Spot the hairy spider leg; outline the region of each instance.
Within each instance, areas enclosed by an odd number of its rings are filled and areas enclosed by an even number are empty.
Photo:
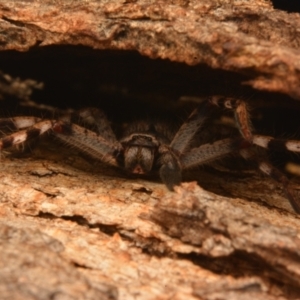
[[[196,148],[194,148],[187,152],[182,155],[181,159],[182,169],[186,169],[194,167],[203,164],[205,164],[223,157],[229,154],[237,151],[244,147],[242,138],[230,139],[232,138],[227,138],[211,143],[202,145]]]
[[[161,179],[166,185],[170,190],[173,190],[175,185],[179,185],[182,179],[181,170],[182,172],[181,158],[182,154],[186,151],[195,135],[199,130],[214,108],[207,100],[198,106],[190,115],[186,121],[182,125],[179,129],[169,146],[161,145],[158,150],[160,157],[158,162],[161,166],[159,172]]]
[[[20,144],[26,141],[36,138],[52,129],[56,121],[50,120],[41,121],[35,124],[34,125],[34,121],[38,118],[24,117],[20,117],[16,118],[11,118],[10,121],[12,122],[11,125],[14,124],[15,128],[28,128],[22,130],[6,136],[0,139],[0,150],[16,145]],[[33,124],[29,128],[28,126],[29,124]]]
[[[245,140],[251,144],[255,144],[261,147],[277,151],[282,151],[286,150],[294,152],[300,152],[300,141],[294,140],[288,140],[275,138],[270,136],[258,135],[252,133],[252,126],[249,115],[249,110],[246,103],[241,100],[228,97],[216,96],[212,96],[209,101],[214,105],[228,109],[233,110],[235,115],[235,119],[239,130],[242,136]]]
[[[253,143],[261,147],[272,150],[279,151],[283,151],[300,152],[300,141],[298,140],[290,140],[280,139],[269,136],[257,135],[253,135]]]
[[[6,136],[0,140],[0,150],[3,149],[20,144],[35,138],[47,132],[52,132],[56,137],[77,149],[99,160],[99,159],[109,164],[116,166],[118,165],[116,159],[121,148],[121,146],[118,142],[112,143],[92,131],[85,129],[75,124],[71,124],[65,121],[49,120],[40,121],[40,118],[30,117],[17,117],[13,118],[1,119],[0,126],[6,125],[10,128],[20,129],[27,128]]]
[[[77,149],[86,154],[96,159],[104,162],[114,166],[118,166],[117,159],[122,149],[121,144],[117,141],[112,143],[93,131],[89,130],[78,125],[64,122],[58,122],[54,128],[53,126],[53,131],[56,137],[62,141]]]
[[[180,184],[182,180],[182,176],[181,172],[182,168],[179,159],[169,146],[163,145],[161,145],[158,150],[158,151],[160,155],[159,159],[158,164],[161,165],[159,172],[162,182],[166,185],[169,190],[174,190],[174,186]]]
[[[212,104],[218,106],[222,108],[229,109],[234,111],[235,121],[237,125],[239,131],[241,135],[245,140],[251,144],[252,144],[253,141],[252,126],[250,119],[248,110],[249,110],[246,102],[241,100],[229,97],[216,96],[212,96],[209,101]]]
[[[283,186],[283,189],[291,205],[295,211],[299,214],[300,214],[300,202],[297,196],[295,196],[293,191],[289,186],[289,179],[281,172],[276,168],[266,161],[266,159],[260,159],[256,154],[251,148],[244,148],[239,151],[241,156],[245,159],[247,160],[251,160],[255,162],[260,171],[272,178]]]
[[[116,136],[115,135],[112,129],[109,121],[103,111],[97,108],[92,107],[90,108],[81,109],[78,113],[79,117],[85,122],[92,125],[96,125],[97,130],[98,134],[102,136],[105,140],[112,142],[117,142]]]
[[[244,158],[248,158],[248,156],[257,161],[259,168],[262,172],[268,175],[283,185],[288,198],[291,204],[297,213],[300,213],[300,203],[298,198],[293,196],[293,192],[288,188],[289,181],[287,177],[265,160],[261,160],[252,153],[246,153]],[[270,149],[276,151],[287,151],[296,152],[300,153],[300,141],[296,140],[290,140],[280,139],[269,136],[257,135],[253,135],[253,144],[257,145],[263,148]]]
[[[190,115],[188,118],[182,125],[171,142],[170,147],[180,156],[189,147],[190,143],[203,124],[210,115],[214,107],[209,101],[205,101],[198,106]]]
[[[117,159],[122,148],[121,144],[117,140],[115,135],[105,114],[99,108],[89,107],[91,108],[86,108],[65,116],[61,119],[65,122],[60,133],[58,129],[53,131],[59,139],[98,160],[100,160],[114,166],[118,166]],[[77,123],[79,118],[81,122],[96,126],[97,132],[92,131],[75,124],[73,122]]]
[[[285,193],[291,205],[297,213],[300,213],[300,202],[297,196],[295,196],[293,190],[289,186],[289,181],[287,177],[274,167],[266,161],[262,161],[251,153],[244,153],[245,158],[251,157],[253,160],[253,156],[257,162],[260,170],[264,173],[268,175],[283,185]],[[264,148],[273,150],[278,151],[285,151],[300,152],[300,141],[295,140],[291,140],[279,139],[273,137],[260,135],[253,135],[253,144],[257,145]]]
[[[27,128],[41,121],[41,119],[40,118],[32,117],[20,116],[22,117],[3,118],[0,119],[0,130],[3,131],[14,131]]]
[[[300,152],[300,141],[294,140],[288,140],[280,139],[268,136],[258,135],[254,135],[252,132],[252,125],[250,119],[247,105],[244,101],[232,98],[217,96],[211,98],[211,103],[224,108],[233,110],[234,112],[236,123],[242,136],[249,145],[257,145],[263,148],[279,151],[284,151],[286,150],[294,152]],[[246,159],[250,158],[257,163],[257,165],[261,172],[271,177],[282,185],[289,201],[291,205],[297,213],[300,213],[300,203],[298,197],[295,197],[293,191],[288,187],[289,182],[288,178],[264,159],[265,160],[259,159],[250,146],[240,150],[240,154]]]

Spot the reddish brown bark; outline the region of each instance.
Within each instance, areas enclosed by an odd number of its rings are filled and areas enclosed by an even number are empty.
[[[28,157],[18,158],[8,156],[1,158],[0,191],[1,248],[0,269],[0,294],[12,299],[52,299],[56,297],[83,299],[228,299],[297,299],[300,292],[300,227],[299,218],[293,212],[281,188],[271,180],[246,171],[237,176],[232,172],[201,170],[184,178],[199,180],[203,186],[219,194],[233,196],[228,198],[203,190],[195,182],[185,183],[173,193],[157,182],[128,178],[121,173],[101,165],[94,167],[76,153],[50,141],[41,146]],[[49,86],[51,80],[80,86],[87,82],[73,82],[74,74],[85,72],[89,82],[95,79],[88,71],[92,64],[82,69],[76,64],[66,67],[61,63],[55,75],[48,73],[50,62],[43,60],[44,75],[49,75],[49,81],[40,79],[35,62],[35,52],[60,51],[59,45],[81,45],[100,50],[134,50],[147,57],[167,59],[173,62],[151,61],[132,55],[125,69],[127,58],[119,53],[94,51],[75,47],[79,55],[94,55],[96,68],[103,68],[101,80],[111,76],[110,69],[115,67],[125,78],[99,88],[144,99],[143,106],[155,94],[153,105],[161,105],[165,110],[163,99],[168,95],[186,96],[183,91],[191,85],[204,84],[199,89],[202,93],[208,81],[214,89],[214,76],[221,74],[221,83],[226,87],[228,81],[245,82],[259,90],[279,92],[300,100],[299,15],[274,10],[268,1],[108,1],[6,1],[0,4],[0,67],[17,75],[13,76],[1,74],[0,93],[2,100],[20,99],[25,105],[35,105],[31,102],[33,89]],[[293,110],[299,106],[285,98],[279,99]],[[124,88],[127,77],[131,78],[131,91]],[[135,78],[130,75],[137,65],[142,65]],[[30,57],[24,58],[25,53],[11,52],[7,50],[27,51]],[[161,77],[158,84],[151,81],[158,73]],[[16,68],[25,78],[19,80]],[[24,69],[26,58],[31,63]],[[172,77],[178,71],[177,81]],[[54,46],[46,51],[45,45]],[[188,67],[174,62],[186,63]],[[122,63],[114,65],[114,60]],[[149,89],[143,87],[145,81]],[[256,200],[260,203],[240,198]]]

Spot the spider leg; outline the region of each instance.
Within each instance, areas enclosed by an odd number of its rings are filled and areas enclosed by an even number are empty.
[[[260,159],[257,156],[254,151],[251,150],[251,148],[244,148],[239,151],[242,157],[247,160],[252,159],[250,160],[255,161],[260,171],[269,176],[281,184],[282,184],[283,188],[284,191],[291,205],[295,211],[296,213],[300,214],[300,203],[298,197],[295,196],[292,189],[289,186],[289,180],[284,174],[274,167],[264,159],[264,160]]]
[[[252,135],[252,127],[249,116],[247,105],[244,101],[232,98],[217,96],[213,96],[210,100],[211,103],[218,106],[225,107],[223,108],[234,110],[235,118],[238,128],[243,138],[250,144],[255,144],[261,147],[278,151],[287,150],[294,152],[300,152],[300,141],[294,140],[287,140],[274,138],[270,136],[256,135]]]
[[[24,116],[26,117],[21,116],[23,117],[2,118],[0,120],[0,130],[9,131],[13,131],[27,128],[41,121],[41,119],[39,118],[33,117],[27,116],[29,117]]]
[[[100,135],[105,139],[108,141],[113,142],[117,142],[116,136],[111,128],[110,123],[106,116],[100,109],[96,108],[87,108],[79,111],[78,114],[83,120],[89,124],[93,124],[96,125],[99,136]]]
[[[251,148],[252,146],[247,143],[241,138],[237,139],[226,139],[220,140],[211,144],[205,144],[199,147],[193,149],[185,154],[181,158],[181,163],[182,169],[186,169],[194,167],[198,165],[205,164],[229,154],[233,152],[239,151],[240,155],[245,159],[255,161],[260,171],[269,176],[281,184],[286,195],[291,205],[296,212],[300,214],[300,203],[298,199],[294,194],[292,189],[289,186],[289,180],[286,176],[273,166],[264,159],[259,159],[255,153]],[[298,141],[290,141],[293,142],[297,142],[299,147],[300,142]]]
[[[234,112],[235,120],[238,128],[242,136],[245,140],[251,144],[252,144],[253,137],[252,130],[252,126],[249,115],[248,108],[246,102],[238,99],[227,97],[218,96],[214,96],[210,98],[210,103],[223,108],[233,110]]]
[[[182,155],[181,160],[182,168],[185,169],[191,168],[203,164],[205,164],[229,154],[240,149],[243,145],[243,141],[241,138],[235,139],[226,138],[228,139],[223,139],[210,144],[206,144],[199,146],[201,147],[194,148],[188,152]]]
[[[279,151],[286,150],[294,152],[300,152],[300,141],[298,140],[287,140],[274,138],[270,136],[257,135],[253,135],[253,143],[261,147],[273,150]]]
[[[113,143],[107,140],[96,133],[81,127],[80,126],[63,121],[51,120],[45,120],[41,122],[39,118],[29,117],[18,117],[14,118],[0,119],[0,126],[17,129],[23,129],[0,139],[0,150],[3,149],[20,144],[35,138],[47,132],[52,132],[56,137],[70,145],[91,156],[99,160],[101,160],[112,165],[118,165],[117,160],[118,155],[121,150],[121,146],[117,141]]]
[[[158,162],[161,166],[159,171],[160,177],[162,181],[167,187],[170,191],[174,190],[174,186],[180,184],[182,180],[181,169],[182,171],[181,165],[178,158],[175,154],[168,146],[164,145],[160,146],[158,150],[160,154],[160,157]]]
[[[199,130],[214,108],[215,103],[213,98],[208,101],[201,103],[192,113],[184,124],[182,125],[170,144],[170,148],[180,157],[180,163],[178,163],[178,157],[169,153],[162,155],[161,161],[163,161],[160,173],[162,180],[167,186],[179,184],[181,181],[181,170],[185,169],[217,159],[241,148],[240,144],[244,141],[240,139],[233,140],[231,139],[226,139],[210,144],[203,145],[185,153],[194,136]],[[172,177],[172,171],[174,175],[174,178]],[[167,183],[170,181],[174,183]],[[242,113],[243,109],[241,109]]]
[[[250,158],[255,161],[262,172],[276,180],[278,182],[282,184],[286,195],[291,205],[296,212],[300,214],[300,202],[289,187],[289,181],[287,177],[265,160],[260,160],[251,149],[251,145],[254,144],[267,149],[272,149],[277,151],[288,150],[294,152],[300,152],[300,141],[294,140],[287,140],[274,138],[269,136],[257,135],[252,135],[252,126],[250,120],[247,106],[244,101],[232,98],[228,98],[219,96],[211,97],[211,103],[225,108],[234,110],[236,123],[240,132],[246,143],[248,143],[248,148],[247,146],[240,150],[240,154],[246,159]]]
[[[107,163],[111,165],[118,166],[118,157],[122,150],[122,145],[118,142],[112,142],[108,141],[104,138],[98,134],[94,132],[75,124],[73,124],[61,121],[58,121],[53,127],[53,132],[57,138],[84,153],[96,159]]]
[[[198,131],[201,127],[206,119],[210,116],[210,114],[214,108],[209,101],[205,101],[198,106],[191,114],[187,120],[180,128],[171,142],[170,146],[174,151],[180,155],[187,149],[190,143],[194,136]]]
[[[196,166],[202,164],[204,164],[222,157],[240,149],[243,145],[243,140],[240,138],[236,139],[225,139],[215,142],[211,144],[206,144],[199,147],[195,148],[188,152],[182,155],[179,160],[178,156],[174,153],[172,149],[164,145],[159,148],[160,157],[159,162],[161,166],[160,171],[160,176],[162,180],[170,190],[173,190],[174,186],[180,184],[182,180],[182,176],[181,174],[182,170]]]
[[[162,145],[158,150],[160,157],[158,162],[161,166],[159,171],[161,179],[166,185],[168,189],[173,190],[174,186],[180,184],[182,180],[182,165],[180,157],[188,147],[194,136],[199,130],[214,108],[209,101],[205,101],[196,108],[191,114],[187,120],[180,128],[171,142],[170,146]]]
[[[0,139],[0,150],[3,149],[8,148],[12,146],[17,145],[24,142],[35,138],[52,129],[53,126],[55,121],[49,120],[42,121],[35,124],[29,127],[27,126],[30,122],[34,122],[35,118],[25,118],[19,117],[21,118],[13,118],[16,122],[13,124],[16,126],[20,126],[17,128],[22,128],[23,126],[29,128],[14,133],[4,137],[4,138]]]
[[[201,127],[205,121],[210,115],[213,109],[213,106],[222,106],[228,109],[234,110],[235,114],[235,118],[240,131],[243,138],[251,144],[252,144],[253,135],[251,130],[252,126],[249,117],[247,106],[245,102],[237,99],[231,98],[227,98],[219,96],[214,96],[209,99],[201,104],[194,110],[185,123],[181,126],[179,130],[173,139],[170,146],[176,151],[180,154],[184,153],[192,139]]]

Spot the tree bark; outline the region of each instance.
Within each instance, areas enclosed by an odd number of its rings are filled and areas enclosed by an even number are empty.
[[[77,153],[45,137],[37,149],[20,157],[5,155],[1,158],[0,191],[0,249],[0,293],[4,299],[224,299],[298,299],[300,294],[300,221],[286,199],[283,189],[271,180],[254,173],[224,172],[220,169],[203,169],[187,175],[186,179],[197,178],[206,190],[193,181],[181,185],[172,193],[157,180],[129,178],[120,171],[98,164],[94,166]],[[41,69],[45,68],[43,75],[32,73],[37,53],[45,53],[48,45],[56,54],[67,46],[75,45],[81,55],[92,54],[97,66],[105,66],[106,57],[98,64],[98,50],[134,50],[149,58],[167,59],[172,62],[145,60],[130,55],[128,71],[136,59],[144,68],[131,82],[134,92],[128,92],[130,96],[147,99],[155,93],[154,106],[160,101],[160,95],[182,95],[191,83],[205,83],[193,92],[207,93],[205,82],[213,81],[213,75],[221,74],[236,86],[241,82],[258,90],[281,93],[293,97],[294,101],[282,95],[279,102],[286,101],[291,110],[299,109],[300,89],[299,14],[290,14],[273,9],[269,1],[192,1],[187,0],[159,1],[53,1],[7,1],[0,3],[0,70],[0,95],[3,106],[18,102],[32,108],[49,111],[56,103],[32,102],[35,90],[47,87],[54,78],[71,84],[77,71],[88,73],[89,66],[81,69],[76,59],[73,69],[60,65],[55,75],[50,74],[47,81],[45,75],[52,62],[43,61]],[[124,75],[120,82],[114,81],[111,86],[126,94],[122,85],[126,80],[120,62],[125,64],[126,57],[113,54],[102,79],[110,76],[109,70],[116,58],[119,73]],[[157,66],[161,75],[159,83],[168,86],[168,91],[151,87],[152,66]],[[169,84],[177,70],[181,71],[174,89]],[[299,190],[298,180],[292,180],[295,191]],[[224,89],[229,81],[223,80]],[[27,59],[31,64],[24,68]],[[25,59],[22,52],[29,52]],[[209,86],[214,89],[215,81]]]

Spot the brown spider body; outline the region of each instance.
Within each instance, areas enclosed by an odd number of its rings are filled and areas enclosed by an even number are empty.
[[[123,148],[123,162],[124,163],[120,162],[121,167],[123,165],[125,169],[132,173],[139,174],[146,174],[152,171],[155,157],[159,146],[159,142],[154,135],[143,133],[135,133],[137,134],[132,134],[128,137],[126,137],[120,141]]]
[[[179,158],[177,156],[168,145],[171,143],[171,133],[166,131],[159,123],[155,124],[142,122],[135,122],[137,123],[130,124],[125,132],[124,136],[121,138],[120,142],[122,146],[122,150],[118,165],[131,173],[144,175],[158,169],[166,164],[169,165],[170,174],[166,175],[164,169],[165,167],[161,168],[160,175],[164,183],[165,183],[171,191],[174,185],[178,185],[181,181],[181,170]],[[177,174],[179,171],[180,175]]]

